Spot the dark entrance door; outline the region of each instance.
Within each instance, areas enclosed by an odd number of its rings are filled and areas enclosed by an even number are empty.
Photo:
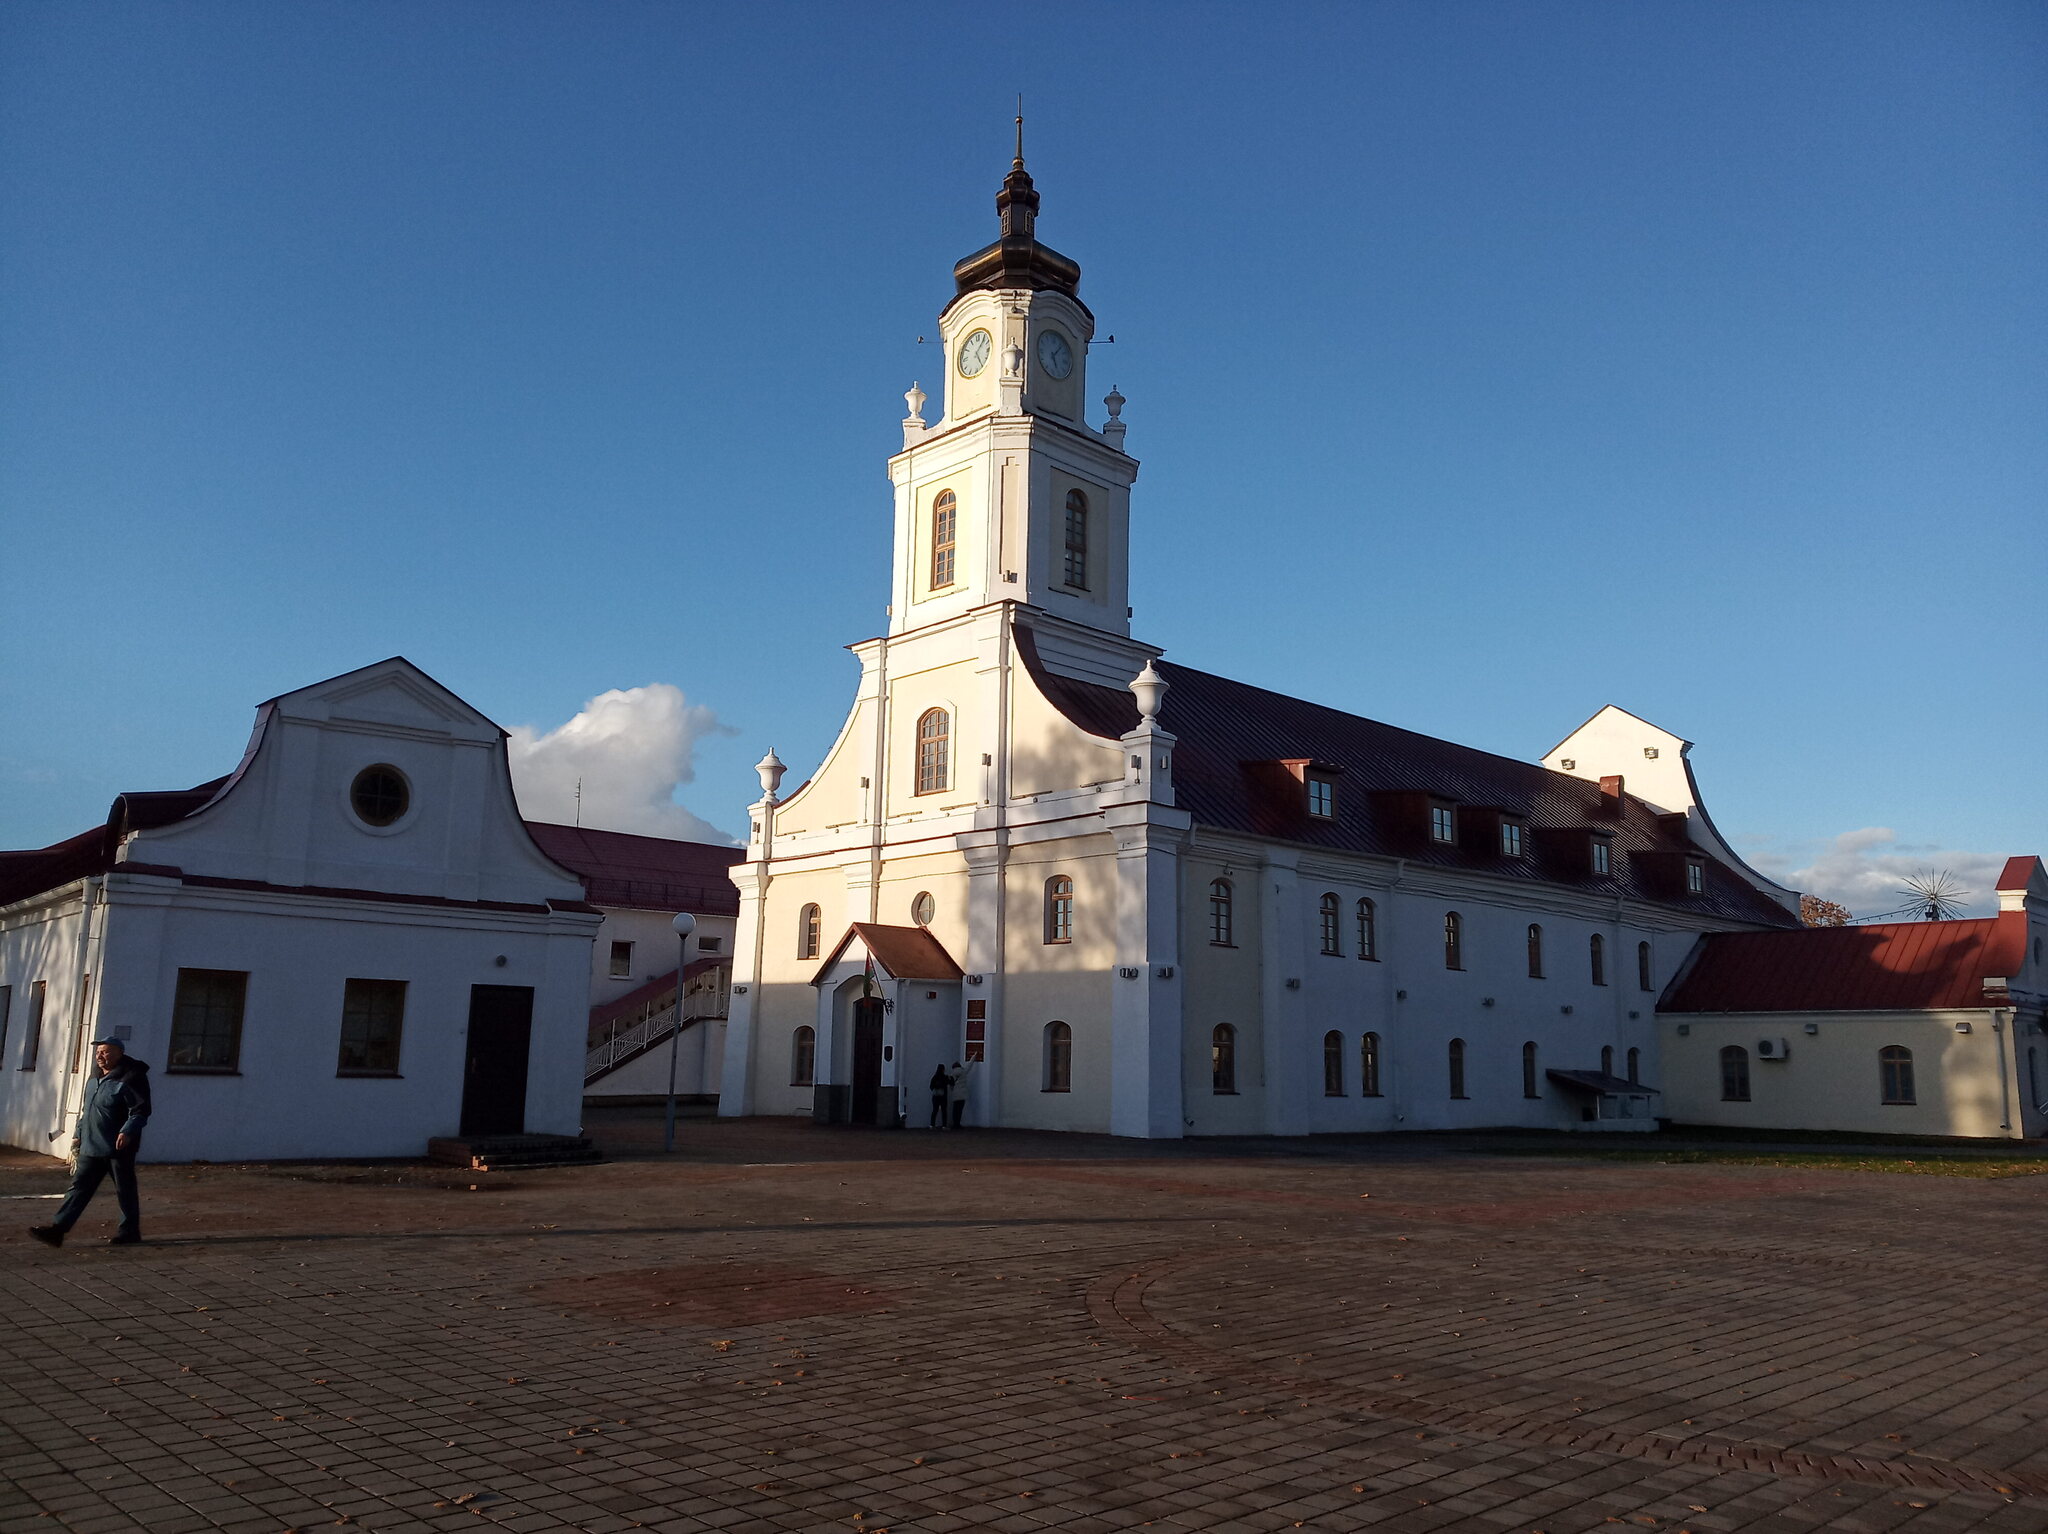
[[[881,1122],[884,1004],[879,998],[864,998],[854,1003],[851,1099],[851,1119],[853,1123],[874,1125]]]
[[[528,1077],[531,1024],[534,992],[531,987],[476,985],[471,988],[460,1133],[466,1136],[522,1134]]]

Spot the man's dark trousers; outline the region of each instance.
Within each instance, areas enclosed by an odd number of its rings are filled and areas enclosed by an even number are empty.
[[[118,1237],[131,1240],[140,1238],[139,1194],[135,1169],[136,1153],[132,1151],[109,1156],[79,1156],[68,1194],[51,1224],[58,1232],[68,1232],[76,1223],[106,1176],[112,1172],[120,1214]]]

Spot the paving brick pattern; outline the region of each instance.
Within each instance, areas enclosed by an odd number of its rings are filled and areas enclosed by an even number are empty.
[[[1473,1530],[2048,1531],[2048,1176],[1989,1181],[1727,1167],[1588,1163],[1461,1152],[1453,1141],[1360,1143],[1304,1156],[1246,1144],[1155,1147],[1033,1135],[880,1135],[753,1121],[686,1124],[678,1157],[507,1175],[420,1168],[144,1168],[148,1245],[109,1251],[91,1218],[62,1252],[0,1240],[0,1533],[304,1529],[1059,1531]],[[17,1228],[45,1215],[59,1174],[22,1156],[0,1167]],[[647,1144],[646,1119],[610,1124],[614,1149]]]

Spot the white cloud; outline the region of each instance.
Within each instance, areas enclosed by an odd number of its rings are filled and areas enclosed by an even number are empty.
[[[674,801],[676,788],[693,780],[696,743],[710,735],[736,733],[705,706],[688,703],[681,689],[666,683],[600,693],[566,724],[542,734],[525,725],[509,731],[510,770],[521,810],[528,818],[564,824],[577,823],[576,786],[581,783],[581,824],[587,827],[718,843],[736,840]]]
[[[1987,914],[1995,909],[1995,883],[2006,856],[1945,849],[1932,844],[1904,844],[1890,827],[1870,827],[1839,834],[1823,847],[1803,846],[1785,852],[1745,851],[1745,858],[1777,881],[1842,904],[1858,917],[1873,917],[1906,906],[1911,898],[1901,892],[1906,878],[1944,870],[1950,873],[1970,914]],[[1806,866],[1793,866],[1805,858]]]

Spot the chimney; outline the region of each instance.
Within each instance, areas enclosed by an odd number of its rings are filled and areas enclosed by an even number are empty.
[[[1620,800],[1624,789],[1624,777],[1618,774],[1600,777],[1599,784],[1601,793],[1604,799]]]

